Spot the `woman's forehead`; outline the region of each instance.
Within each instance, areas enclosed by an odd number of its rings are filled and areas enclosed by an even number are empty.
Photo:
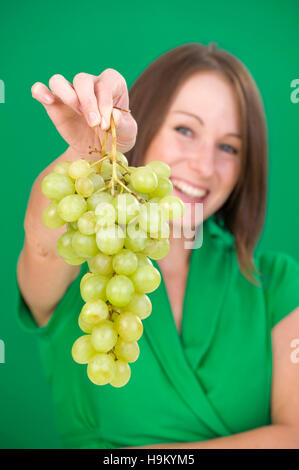
[[[204,125],[215,125],[216,121],[222,128],[228,132],[238,132],[239,123],[237,98],[232,86],[226,78],[218,73],[206,71],[198,73],[186,79],[177,92],[173,100],[169,110],[169,115],[176,116],[184,115],[194,119]]]

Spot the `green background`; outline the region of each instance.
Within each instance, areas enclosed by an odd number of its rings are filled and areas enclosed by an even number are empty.
[[[261,248],[287,252],[299,261],[298,234],[298,200],[297,196],[299,161],[298,151],[299,105],[290,102],[291,81],[299,77],[299,58],[298,37],[299,3],[295,0],[212,1],[152,0],[144,5],[137,1],[56,1],[5,2],[0,11],[0,77],[5,83],[5,103],[0,104],[1,200],[1,254],[2,268],[1,293],[0,338],[5,342],[6,362],[0,365],[0,448],[51,448],[60,446],[53,419],[51,397],[42,371],[35,338],[22,331],[16,323],[14,309],[16,293],[15,273],[17,258],[23,243],[23,221],[27,202],[34,179],[48,164],[65,150],[66,145],[53,126],[41,104],[32,99],[30,88],[38,80],[48,85],[49,78],[56,73],[63,74],[70,82],[79,71],[98,75],[107,67],[116,68],[126,79],[129,87],[143,70],[157,57],[172,48],[188,42],[214,42],[235,55],[248,67],[255,79],[263,97],[267,117],[270,152],[270,168],[267,219],[260,243]]]

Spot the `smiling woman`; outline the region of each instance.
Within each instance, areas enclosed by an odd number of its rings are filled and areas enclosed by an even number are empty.
[[[255,270],[252,260],[253,250],[261,234],[265,218],[267,183],[267,144],[265,118],[260,95],[252,78],[244,65],[227,51],[219,50],[212,44],[206,47],[195,43],[179,47],[161,56],[146,69],[130,90],[130,107],[138,125],[138,137],[135,145],[127,155],[133,165],[152,159],[165,159],[173,168],[174,185],[184,202],[191,202],[190,197],[198,195],[194,202],[203,202],[204,220],[214,213],[217,222],[234,235],[240,269],[248,279],[254,282],[253,274]],[[200,189],[206,191],[202,200],[202,193],[197,193]],[[159,99],[155,98],[159,89]]]
[[[171,50],[154,61],[137,80],[128,93],[124,78],[115,70],[107,69],[97,77],[81,73],[75,77],[72,86],[62,75],[54,75],[50,81],[51,92],[44,84],[34,84],[33,96],[43,104],[59,132],[69,145],[68,149],[38,177],[32,189],[25,220],[26,239],[18,264],[19,301],[18,314],[21,325],[38,336],[45,369],[53,394],[58,425],[65,447],[88,448],[113,448],[135,446],[166,448],[270,448],[299,446],[298,365],[290,359],[292,339],[299,336],[299,267],[296,261],[284,253],[258,252],[255,248],[263,227],[266,206],[267,156],[266,124],[261,100],[254,81],[243,64],[229,53],[215,47],[191,43]],[[153,161],[160,160],[170,165],[173,191],[194,209],[199,204],[203,209],[203,220],[193,217],[192,223],[196,229],[202,229],[203,243],[199,249],[185,248],[185,236],[170,236],[170,253],[162,260],[152,262],[163,278],[160,287],[151,294],[152,314],[145,320],[144,334],[139,341],[141,356],[132,365],[132,378],[120,391],[109,385],[98,387],[90,382],[80,367],[71,360],[70,348],[79,333],[78,318],[84,303],[80,296],[80,274],[86,274],[89,268],[66,265],[56,253],[56,240],[62,234],[59,228],[56,235],[42,225],[42,213],[47,203],[40,190],[41,181],[59,161],[88,157],[89,145],[100,145],[112,112],[115,119],[118,139],[118,149],[126,153],[130,165],[158,165]],[[130,113],[117,114],[113,106],[132,109]],[[92,127],[99,124],[99,141]]]

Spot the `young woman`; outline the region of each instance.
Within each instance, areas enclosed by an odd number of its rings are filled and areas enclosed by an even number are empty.
[[[33,185],[25,220],[25,243],[18,262],[19,318],[24,326],[39,336],[43,361],[52,390],[59,430],[65,447],[96,448],[138,447],[153,448],[299,448],[298,353],[295,348],[299,337],[299,267],[296,261],[284,253],[254,252],[264,223],[267,169],[267,141],[264,115],[259,94],[253,80],[243,64],[229,53],[214,47],[192,43],[176,48],[161,56],[146,69],[130,90],[130,103],[125,80],[117,71],[108,68],[97,77],[80,72],[70,84],[62,75],[53,75],[48,87],[38,82],[32,88],[33,97],[42,103],[58,131],[69,145],[65,153],[42,172]],[[203,243],[199,249],[186,249],[183,238],[172,238],[168,256],[154,264],[162,273],[162,284],[150,296],[153,306],[152,315],[144,321],[144,333],[139,342],[140,356],[132,366],[132,377],[125,387],[97,386],[89,381],[83,366],[74,363],[70,353],[73,342],[82,334],[77,321],[83,302],[79,294],[80,268],[68,265],[57,255],[55,245],[63,230],[50,230],[42,225],[42,213],[49,201],[41,194],[41,181],[58,161],[88,158],[89,145],[99,147],[101,143],[93,127],[99,126],[101,142],[110,122],[111,112],[115,120],[119,150],[125,153],[131,165],[135,166],[161,159],[171,167],[174,193],[192,205],[203,203]],[[132,110],[131,114],[118,111],[114,106]],[[192,226],[200,224],[192,211]],[[89,269],[83,264],[80,274]]]

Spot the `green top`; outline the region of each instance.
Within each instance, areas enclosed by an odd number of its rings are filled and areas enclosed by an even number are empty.
[[[83,304],[79,291],[80,276],[70,285],[46,327],[38,327],[20,294],[18,301],[18,317],[22,326],[38,335],[43,364],[52,390],[59,430],[66,448],[113,448],[171,442],[195,442],[233,434],[271,424],[270,408],[272,365],[271,328],[299,305],[299,264],[291,257],[282,253],[266,252],[255,254],[255,265],[264,274],[261,278],[262,287],[254,286],[245,279],[238,267],[232,236],[217,226],[211,217],[203,225],[203,245],[192,251],[184,301],[181,336],[177,331],[163,279],[157,290],[149,295],[153,306],[152,314],[144,322],[144,333],[139,341],[140,355],[136,362],[130,364],[132,372],[130,381],[122,388],[114,388],[110,385],[96,386],[87,377],[86,366],[75,363],[71,356],[71,349],[75,340],[84,333],[79,328],[77,320]],[[81,276],[88,270],[86,262],[82,267]]]

